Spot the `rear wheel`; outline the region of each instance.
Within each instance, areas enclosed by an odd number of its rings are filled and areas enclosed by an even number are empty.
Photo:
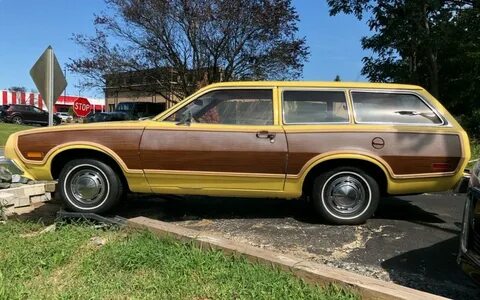
[[[123,195],[123,187],[122,182],[119,177],[109,165],[97,160],[91,159],[76,159],[67,163],[62,170],[59,177],[59,190],[61,198],[69,210],[80,212],[102,213],[107,211],[115,205]]]
[[[380,197],[379,184],[369,174],[362,170],[354,167],[339,167],[322,174],[315,179],[312,191],[313,206],[318,214],[327,221],[334,224],[358,224],[363,223],[375,213]]]
[[[23,120],[22,117],[18,116],[14,116],[12,119],[12,123],[20,125],[21,124],[23,124]]]

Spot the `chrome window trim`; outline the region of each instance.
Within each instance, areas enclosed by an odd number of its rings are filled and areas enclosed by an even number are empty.
[[[437,127],[452,127],[444,117],[440,114],[436,108],[432,105],[419,93],[415,91],[411,90],[393,90],[371,89],[349,89],[349,95],[351,100],[352,106],[353,115],[355,124],[392,125],[414,126]],[[351,94],[355,92],[362,93],[371,93],[394,94],[404,94],[416,96],[418,98],[440,119],[442,123],[438,124],[432,123],[408,123],[386,122],[366,122],[357,120],[357,114],[355,110],[353,94]]]
[[[281,88],[280,91],[281,104],[282,116],[282,124],[285,125],[347,125],[352,123],[352,116],[350,112],[354,109],[350,106],[348,99],[349,94],[347,88],[335,88],[309,87],[305,88],[299,87],[289,87],[285,88]],[[284,91],[307,91],[330,92],[343,92],[345,99],[345,104],[347,105],[347,109],[348,121],[334,122],[300,122],[302,123],[294,122],[292,123],[286,122],[285,114],[284,95]]]

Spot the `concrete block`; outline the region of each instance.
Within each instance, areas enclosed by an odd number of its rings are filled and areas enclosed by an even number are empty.
[[[20,207],[29,206],[31,204],[30,199],[30,197],[26,196],[22,196],[20,197],[16,197],[14,201],[14,205],[16,209],[16,207]]]
[[[3,206],[8,206],[13,205],[15,197],[14,194],[5,192],[0,192],[0,205]]]
[[[17,197],[25,197],[25,196],[29,197],[35,195],[42,195],[45,193],[45,189],[44,184],[37,184],[33,185],[26,185],[19,187],[8,189],[8,193],[12,193],[13,194]]]
[[[46,193],[43,195],[38,195],[32,196],[30,197],[30,201],[32,204],[35,203],[45,202],[51,200],[51,195],[50,193]]]
[[[46,182],[44,185],[46,186],[44,187],[46,192],[50,192],[51,193],[55,192],[56,186],[56,182]]]

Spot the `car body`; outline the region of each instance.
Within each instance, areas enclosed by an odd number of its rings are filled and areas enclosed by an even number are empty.
[[[87,117],[87,123],[101,122],[122,121],[128,120],[128,119],[127,115],[121,112],[102,112],[98,113],[92,114]]]
[[[72,116],[67,113],[69,112],[59,112],[55,113],[56,116],[60,118],[62,122],[68,122],[74,119],[73,118]]]
[[[294,199],[304,196],[312,203],[314,209],[328,222],[339,224],[358,224],[373,215],[381,196],[410,194],[448,190],[462,178],[464,168],[470,156],[468,135],[441,104],[423,88],[412,85],[330,82],[231,82],[209,85],[151,120],[76,125],[44,130],[38,129],[13,134],[7,141],[5,155],[16,163],[31,178],[43,180],[59,179],[59,193],[70,210],[90,212],[102,212],[110,209],[124,192],[245,197],[262,197]]]
[[[120,102],[116,107],[114,113],[121,113],[125,115],[124,120],[137,120],[139,119],[153,117],[164,111],[167,108],[165,103],[141,102]]]
[[[3,112],[8,109],[9,105],[0,105],[0,121],[4,122],[2,121],[4,121],[3,118],[3,114],[4,116]]]
[[[48,125],[48,112],[44,111],[36,106],[31,105],[11,104],[2,111],[1,112],[3,121],[5,122],[19,124],[33,124]],[[60,118],[54,114],[53,119],[54,125],[57,125],[61,123],[61,118]]]
[[[480,178],[480,164],[477,162],[471,173],[463,217],[462,228],[460,239],[460,248],[458,258],[458,262],[462,268],[476,283],[480,285]]]

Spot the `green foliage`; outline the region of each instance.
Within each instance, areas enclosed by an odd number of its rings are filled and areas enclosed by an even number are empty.
[[[341,80],[340,76],[338,75],[336,75],[336,77],[334,79],[335,82],[340,82]]]
[[[478,23],[480,16],[480,6],[477,1],[467,0],[450,1],[446,0],[429,0],[407,1],[385,0],[328,0],[331,14],[345,13],[354,15],[361,19],[368,16],[367,22],[372,32],[371,36],[362,38],[362,45],[364,49],[371,51],[374,55],[363,58],[364,66],[361,72],[372,81],[418,84],[426,88],[436,97],[456,116],[464,115],[469,133],[474,133],[474,113],[480,109],[478,98],[480,94],[480,27]]]
[[[75,116],[73,108],[73,106],[71,106],[68,108],[68,112],[67,113],[71,116]]]
[[[20,125],[5,123],[0,123],[0,147],[4,146],[9,136],[13,133],[19,131],[34,128],[31,126],[24,125]]]
[[[69,67],[73,72],[83,75],[85,86],[89,87],[101,85],[118,81],[122,77],[115,75],[125,73],[141,75],[158,84],[160,93],[173,92],[179,97],[190,94],[200,86],[220,81],[271,79],[287,79],[299,77],[309,53],[305,39],[297,36],[298,30],[297,23],[299,18],[291,0],[266,1],[262,0],[209,0],[195,1],[173,0],[106,0],[110,8],[109,13],[96,16],[94,23],[96,30],[96,36],[75,35],[74,39],[77,44],[86,50],[87,56],[71,60]],[[172,77],[176,84],[172,86]]]
[[[269,267],[250,263],[239,257],[228,257],[218,251],[202,250],[191,245],[168,239],[163,239],[144,231],[110,230],[100,231],[86,225],[62,225],[52,232],[39,233],[43,228],[40,224],[8,222],[0,227],[0,292],[0,299],[117,299],[121,298],[146,299],[359,299],[353,293],[334,286],[322,288],[307,284],[288,273]],[[104,245],[100,246],[92,242],[92,238],[104,240]]]
[[[479,140],[480,138],[480,109],[477,109],[463,115],[460,117],[459,121],[463,128],[469,133],[469,138]]]

